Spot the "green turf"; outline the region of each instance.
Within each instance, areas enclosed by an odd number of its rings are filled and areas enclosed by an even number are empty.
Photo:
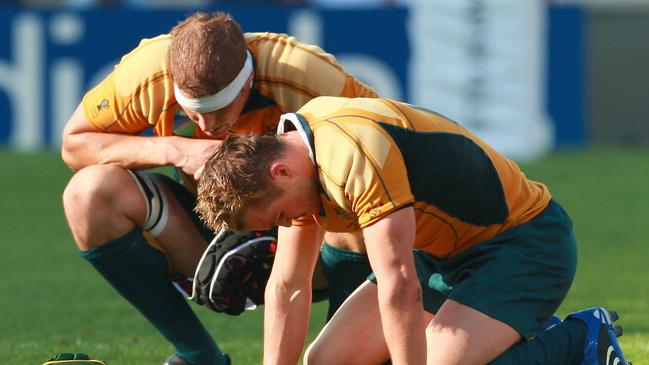
[[[86,352],[108,361],[112,365],[158,364],[173,350],[139,314],[116,295],[113,291],[77,254],[62,213],[61,193],[71,173],[54,153],[22,154],[0,151],[0,165],[4,169],[0,179],[0,206],[2,210],[0,270],[0,363],[15,364],[38,364],[58,352]],[[580,245],[580,260],[575,285],[559,312],[562,317],[574,310],[593,305],[604,305],[620,312],[625,334],[620,340],[627,356],[637,365],[649,364],[649,281],[643,268],[649,263],[649,148],[629,148],[600,147],[554,153],[537,162],[523,165],[523,169],[529,176],[546,182],[555,196],[572,215]],[[258,364],[261,357],[262,313],[258,310],[236,317],[216,314],[195,306],[199,314],[224,350],[232,355],[236,364]],[[312,336],[324,318],[324,305],[315,305],[311,329]]]

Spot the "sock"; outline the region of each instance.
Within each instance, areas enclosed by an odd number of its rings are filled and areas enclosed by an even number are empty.
[[[81,252],[80,255],[91,263],[100,274],[126,299],[144,315],[175,348],[179,356],[194,365],[219,365],[226,364],[226,358],[180,293],[171,284],[167,260],[164,254],[150,245],[139,228],[135,228],[125,235],[102,246]]]
[[[580,321],[568,319],[546,331],[542,332],[534,338],[524,342],[519,343],[513,346],[489,364],[494,365],[533,364],[544,365],[568,365],[573,364],[578,365],[583,359],[584,344],[586,340],[586,325]]]
[[[368,275],[372,272],[367,255],[332,247],[325,242],[322,246],[320,257],[321,266],[329,284],[329,306],[327,320],[329,320],[347,297],[362,283],[366,280]]]

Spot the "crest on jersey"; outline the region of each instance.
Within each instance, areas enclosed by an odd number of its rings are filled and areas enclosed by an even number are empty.
[[[109,106],[109,100],[107,99],[103,99],[100,104],[97,105],[97,110],[99,111],[103,109],[107,109]]]

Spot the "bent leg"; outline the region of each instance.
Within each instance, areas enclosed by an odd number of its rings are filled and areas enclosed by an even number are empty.
[[[379,309],[377,285],[367,280],[346,300],[307,349],[304,356],[304,365],[327,364],[352,364],[356,365],[371,364],[375,365],[384,363],[390,359],[388,348],[384,338]],[[425,312],[425,322],[432,320],[433,315]]]
[[[431,267],[440,267],[441,280],[449,286],[448,300],[441,307],[437,317],[427,329],[429,354],[429,364],[442,363],[483,364],[493,360],[514,345],[517,349],[533,341],[521,342],[522,338],[530,339],[539,332],[543,324],[557,309],[570,288],[576,268],[576,246],[571,221],[558,204],[551,202],[543,212],[530,221],[477,244],[457,255],[443,259],[422,255],[421,259],[427,261]],[[434,280],[429,280],[429,288],[435,287]]]
[[[82,250],[99,247],[126,234],[136,227],[142,229],[147,221],[149,211],[142,188],[136,181],[135,175],[121,167],[109,165],[94,165],[86,168],[76,173],[69,182],[64,192],[63,199],[65,214],[73,236],[78,247]],[[192,207],[185,207],[183,203],[176,198],[177,193],[170,191],[170,185],[158,181],[156,185],[158,195],[165,197],[164,203],[167,214],[165,222],[155,233],[155,240],[162,248],[175,271],[191,276],[208,242],[190,215]]]
[[[563,365],[580,364],[583,359],[583,354],[584,344],[586,340],[586,329],[584,324],[577,320],[566,320],[546,331],[541,332],[536,336],[528,341],[521,342],[516,344],[500,355],[489,364],[494,365],[519,365],[524,364]]]
[[[347,299],[306,350],[304,358],[304,365],[327,364],[381,364],[389,359],[388,349],[383,334],[380,318],[376,285],[368,281],[363,284]]]
[[[192,221],[166,187],[160,187],[166,194],[169,209],[167,224],[158,237],[158,241],[168,255],[153,247],[145,237],[141,228],[146,220],[147,208],[144,197],[133,177],[127,170],[114,166],[92,166],[77,173],[71,180],[64,193],[64,205],[67,219],[78,247],[82,250],[81,256],[88,260],[117,291],[144,315],[173,345],[180,356],[194,364],[225,364],[225,358],[187,303],[171,283],[168,258],[172,258],[173,266],[191,274],[206,242],[199,234]],[[194,236],[196,240],[181,240],[167,244],[170,239],[182,234],[181,228],[189,232],[188,237]],[[189,253],[182,253],[182,245],[187,245]]]
[[[63,194],[63,202],[65,214],[74,239],[79,249],[84,250],[100,246],[131,231],[134,227],[141,226],[144,221],[146,213],[146,207],[141,193],[137,188],[127,170],[116,166],[90,166],[76,173],[69,182]]]
[[[426,329],[427,339],[427,364],[449,364],[476,365],[488,363],[516,343],[522,340],[521,335],[511,327],[478,311],[453,300],[447,300],[440,308],[435,318]]]
[[[194,313],[187,302],[173,286],[169,278],[168,264],[164,254],[150,245],[144,237],[141,230],[136,228],[125,235],[104,245],[81,252],[81,256],[90,262],[97,271],[128,301],[144,315],[175,348],[178,354],[193,364],[224,364],[223,355],[209,334]]]

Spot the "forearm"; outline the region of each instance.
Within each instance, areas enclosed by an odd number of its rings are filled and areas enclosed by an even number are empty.
[[[379,305],[382,323],[386,340],[391,356],[393,364],[425,364],[426,358],[425,326],[420,292],[418,286],[409,285],[402,282],[393,287],[389,283],[379,284]]]
[[[269,286],[266,291],[264,325],[264,346],[263,365],[280,364],[298,364],[306,339],[310,312],[311,294],[310,290],[299,290],[290,292],[280,286]]]
[[[272,365],[298,364],[306,340],[311,303],[312,291],[311,280],[323,237],[325,232],[315,224],[303,226],[280,227],[278,233],[278,240],[277,249],[272,271],[265,292],[264,333],[264,353],[263,364]]]
[[[134,169],[138,169],[179,164],[182,157],[183,146],[189,139],[174,136],[166,137],[134,136],[121,134],[92,132],[86,132],[64,136],[62,154],[63,159],[68,166],[74,170],[78,170],[91,165],[104,164],[112,164]]]
[[[413,207],[406,207],[392,213],[374,224],[363,230],[369,259],[377,279],[379,308],[386,342],[388,346],[393,364],[426,364],[426,345],[424,316],[420,285],[418,279],[412,251],[416,228],[414,211]]]

